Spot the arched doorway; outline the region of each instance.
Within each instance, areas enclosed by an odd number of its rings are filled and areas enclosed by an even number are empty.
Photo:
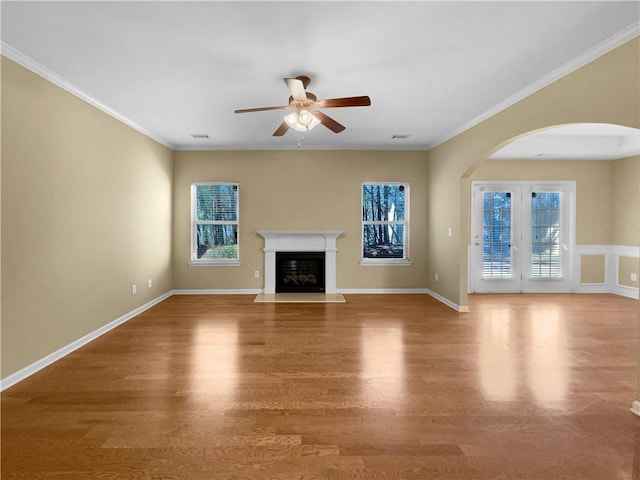
[[[470,174],[472,189],[471,228],[469,270],[469,292],[535,291],[558,292],[575,291],[577,286],[602,284],[601,291],[618,283],[617,273],[612,268],[612,261],[605,267],[606,254],[581,256],[580,252],[591,253],[587,250],[575,250],[576,246],[614,244],[621,227],[610,211],[620,207],[620,193],[613,182],[614,161],[640,155],[640,130],[611,124],[581,123],[554,126],[529,132],[501,143],[490,152],[487,159]],[[636,235],[635,239],[626,239],[626,244],[636,248],[629,250],[633,255],[640,242]],[[576,234],[574,218],[577,214],[579,227]],[[632,281],[628,290],[632,295],[634,286]]]

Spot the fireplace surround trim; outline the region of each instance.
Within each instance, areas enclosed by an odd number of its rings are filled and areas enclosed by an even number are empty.
[[[311,231],[257,231],[265,240],[264,254],[265,259],[264,270],[264,294],[275,294],[276,282],[275,252],[291,252],[320,251],[325,252],[325,294],[337,294],[336,277],[336,256],[337,252],[336,239],[345,232],[338,230],[315,230]]]

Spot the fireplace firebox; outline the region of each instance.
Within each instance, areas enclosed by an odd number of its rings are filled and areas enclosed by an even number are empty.
[[[318,292],[325,293],[325,252],[276,252],[276,292]]]

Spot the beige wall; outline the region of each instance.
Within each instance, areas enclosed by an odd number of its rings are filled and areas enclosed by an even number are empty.
[[[612,161],[613,178],[612,207],[612,220],[613,244],[625,246],[640,246],[640,156]]]
[[[470,184],[473,171],[501,144],[529,131],[553,125],[576,122],[601,122],[640,127],[640,93],[639,39],[631,41],[428,152],[179,152],[174,154],[98,110],[3,58],[2,63],[2,374],[3,378],[172,288],[262,288],[262,282],[253,278],[253,270],[262,270],[262,240],[255,232],[261,229],[345,229],[345,236],[338,240],[338,288],[428,288],[459,305],[466,305],[467,265],[466,250],[470,225]],[[189,186],[192,181],[240,181],[241,195],[241,268],[189,268]],[[411,185],[411,267],[360,267],[359,187],[363,181],[409,181]],[[613,244],[638,245],[638,222],[615,206],[609,230],[598,233],[582,218],[578,242],[609,236]],[[626,201],[620,183],[629,181],[636,165],[631,159],[612,164],[613,205]],[[130,284],[138,283],[139,295],[131,297]],[[154,278],[154,289],[143,287],[148,277]],[[296,208],[286,207],[284,201],[293,201]],[[439,272],[440,282],[433,281],[433,273]]]
[[[614,183],[613,202],[613,240],[616,245],[631,246],[640,246],[640,194],[640,156],[613,161],[613,179]],[[639,288],[640,283],[630,281],[630,273],[635,272],[640,279],[640,259],[626,257],[627,260],[619,259],[619,269],[618,282],[623,285]],[[638,354],[638,366],[637,393],[636,400],[640,402],[640,339],[639,337]],[[639,307],[638,327],[640,333],[640,309]]]
[[[600,284],[605,283],[606,279],[605,267],[606,255],[582,255],[580,258],[580,283],[587,284]]]
[[[172,288],[171,229],[172,152],[49,82],[2,56],[2,257],[2,378],[7,376],[127,313]],[[139,294],[132,296],[130,289],[136,282]],[[147,277],[155,281],[152,289],[146,287]]]
[[[613,186],[612,181],[612,161],[544,161],[536,160],[526,161],[486,160],[469,176],[472,181],[485,180],[501,181],[505,180],[522,181],[536,181],[571,180],[576,182],[576,244],[610,245],[612,241],[611,199]]]
[[[638,87],[640,83],[640,41],[637,37],[579,69],[428,152],[430,189],[429,194],[428,256],[430,260],[428,276],[429,288],[459,305],[467,304],[467,248],[470,226],[470,175],[476,167],[500,146],[511,139],[531,131],[549,126],[579,122],[609,123],[640,128],[640,93]],[[445,268],[452,274],[437,283],[432,280],[434,272]],[[446,227],[449,222],[454,225],[455,237],[447,238]]]
[[[639,247],[640,243],[640,207],[640,157],[636,156],[612,162],[613,180],[614,187],[612,197],[612,219],[613,241],[614,245]],[[629,257],[621,256],[618,260],[618,284],[635,288],[639,288],[639,281],[631,281],[631,273],[635,274],[637,279],[640,275],[640,260],[636,257]]]
[[[481,163],[470,176],[470,181],[519,181],[572,180],[576,182],[576,245],[609,245],[638,246],[640,227],[640,216],[637,208],[630,208],[631,205],[640,205],[640,156],[612,161],[556,161],[488,160]],[[581,283],[603,283],[605,276],[604,255],[586,255],[581,258],[580,279]],[[630,280],[629,273],[637,273],[637,259],[622,257],[619,267],[618,284],[637,287],[637,283]]]
[[[215,152],[176,152],[174,169],[174,289],[258,289],[263,287],[264,239],[256,233],[260,230],[345,230],[337,242],[337,288],[425,288],[427,264],[426,232],[427,192],[428,188],[425,152],[321,151],[219,151]],[[240,182],[240,267],[189,267],[190,249],[190,188],[191,182],[217,181]],[[401,181],[410,183],[410,255],[413,265],[409,267],[361,267],[361,231],[360,194],[362,182]],[[261,279],[254,279],[254,270],[261,270]]]
[[[631,287],[638,288],[639,286],[638,278],[639,272],[639,261],[638,257],[632,257],[620,256],[618,259],[618,284]],[[636,280],[631,280],[631,275],[636,274]]]
[[[470,176],[476,167],[505,142],[531,131],[555,125],[580,122],[608,123],[640,128],[640,89],[640,38],[636,37],[630,41],[468,130],[428,152],[430,189],[429,194],[428,255],[429,259],[428,288],[460,305],[467,304],[467,244],[470,232]],[[446,267],[453,273],[436,284],[432,279],[434,272]],[[453,238],[447,238],[444,232],[448,221],[460,226]],[[611,241],[627,241],[616,226]],[[638,368],[638,398],[640,400],[640,368]],[[637,354],[640,362],[640,342]]]

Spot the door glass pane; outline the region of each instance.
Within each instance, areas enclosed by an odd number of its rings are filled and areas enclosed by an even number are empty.
[[[541,278],[556,277],[561,276],[560,265],[560,206],[561,196],[560,192],[533,192],[531,200],[531,277]]]
[[[482,257],[483,261],[482,276],[486,278],[495,278],[510,277],[512,273],[511,240],[511,192],[484,192],[483,205],[483,234]]]

